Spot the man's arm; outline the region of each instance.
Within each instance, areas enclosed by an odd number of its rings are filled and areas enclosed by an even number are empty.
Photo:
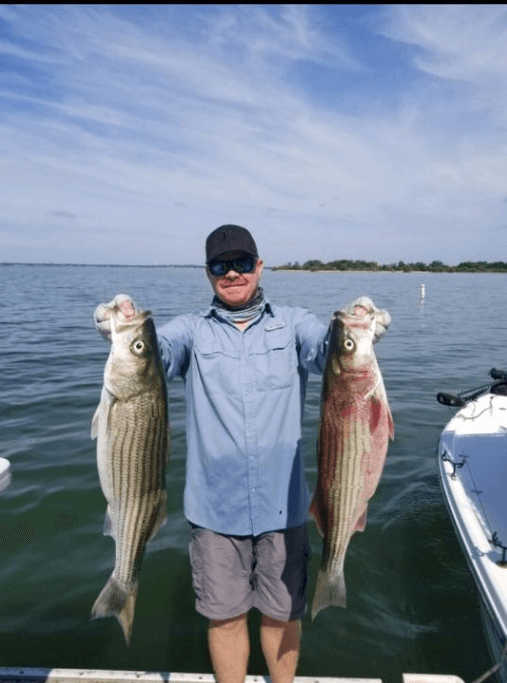
[[[178,376],[184,377],[188,369],[193,342],[195,323],[195,316],[186,314],[175,317],[157,330],[157,335],[161,357],[168,379]]]
[[[322,373],[324,365],[328,342],[329,338],[330,328],[323,323],[312,313],[301,308],[295,325],[296,333],[296,344],[298,352],[300,366],[307,372]]]

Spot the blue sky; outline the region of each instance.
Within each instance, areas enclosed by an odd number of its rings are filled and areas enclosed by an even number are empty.
[[[0,261],[141,264],[198,264],[204,260],[204,238],[219,224],[236,223],[250,228],[268,265],[315,258],[327,261],[341,258],[375,260],[381,263],[440,260],[452,265],[464,260],[507,260],[507,6],[503,5],[142,5],[50,5],[2,6],[0,13]]]

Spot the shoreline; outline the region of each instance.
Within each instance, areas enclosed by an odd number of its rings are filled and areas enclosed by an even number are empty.
[[[412,270],[408,271],[398,270],[385,270],[381,269],[375,270],[357,270],[319,269],[315,270],[305,269],[287,269],[270,267],[271,272],[298,273],[333,273],[338,274],[359,273],[368,274],[366,273],[385,274],[399,274],[403,275],[412,274],[428,275],[455,274],[502,274],[507,275],[507,271],[501,270],[473,270],[467,271],[463,270],[429,271],[424,271]]]

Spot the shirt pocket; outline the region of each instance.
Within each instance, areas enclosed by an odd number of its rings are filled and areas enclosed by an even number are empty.
[[[289,328],[285,327],[264,332],[263,342],[251,349],[251,359],[255,377],[255,386],[260,391],[289,387],[292,383],[297,370],[297,357],[294,337]]]
[[[195,364],[194,371],[208,394],[217,394],[222,395],[225,393],[232,394],[238,392],[238,381],[240,365],[239,355],[231,348],[224,347],[215,341],[204,342],[200,341],[194,345],[194,352]]]

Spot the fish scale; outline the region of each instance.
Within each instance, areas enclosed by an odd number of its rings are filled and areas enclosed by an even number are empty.
[[[329,346],[324,370],[318,448],[318,480],[310,508],[311,513],[323,538],[322,564],[318,574],[312,607],[312,619],[322,609],[330,605],[346,607],[346,593],[344,575],[345,554],[354,531],[363,531],[366,521],[367,503],[376,490],[385,459],[389,437],[393,438],[393,423],[382,378],[373,350],[373,342],[377,328],[383,333],[391,322],[388,312],[378,310],[370,299],[362,297],[346,310],[335,313],[331,326]]]
[[[130,454],[140,449],[140,444],[144,442],[146,449],[153,453],[160,449],[156,448],[157,433],[139,429],[143,422],[138,425],[134,424],[134,430],[128,425],[124,425],[124,434],[125,440],[120,442],[121,446],[119,453],[113,452],[113,462],[118,462],[124,465],[126,459],[128,466],[123,469],[125,479],[120,484],[116,494],[120,497],[122,490],[131,490],[135,499],[137,490],[140,497],[139,507],[129,506],[127,498],[123,500],[119,512],[119,521],[124,520],[125,529],[123,534],[116,536],[118,551],[114,575],[116,579],[125,583],[132,582],[136,574],[134,565],[134,561],[138,559],[139,547],[143,547],[149,535],[147,525],[150,509],[157,508],[157,500],[150,501],[147,494],[155,488],[156,482],[160,469],[160,464],[155,461],[153,467],[146,473],[140,463],[133,459],[125,458],[125,454]],[[149,425],[149,421],[145,421],[144,425]],[[131,405],[129,409],[138,407]]]
[[[342,436],[342,457],[336,457],[335,476],[332,490],[334,492],[332,509],[337,510],[336,521],[331,527],[331,540],[325,544],[328,554],[332,548],[342,547],[351,524],[347,516],[356,506],[360,491],[357,481],[358,460],[348,456],[347,448],[352,451],[357,448],[357,442],[361,441],[358,431],[358,424],[355,420],[348,428],[349,437],[347,440],[345,432]],[[330,567],[331,571],[337,571],[343,562],[343,552],[331,555]],[[346,485],[340,485],[343,480]]]

